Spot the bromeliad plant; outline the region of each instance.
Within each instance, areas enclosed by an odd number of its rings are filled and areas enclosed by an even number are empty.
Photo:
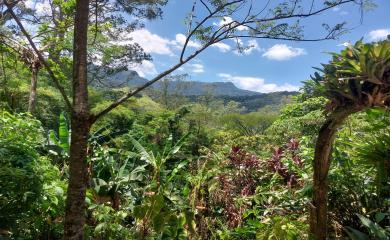
[[[320,130],[315,149],[314,165],[313,186],[314,192],[312,202],[310,222],[310,231],[312,236],[319,240],[326,239],[327,231],[327,195],[328,189],[327,177],[330,166],[330,157],[333,140],[334,140],[338,129],[349,115],[363,110],[369,108],[378,107],[390,110],[390,40],[386,40],[378,43],[365,44],[360,40],[354,46],[349,46],[339,54],[334,54],[329,64],[323,64],[323,69],[318,69],[323,74],[315,73],[313,80],[314,92],[327,97],[330,100],[327,106],[327,118]]]
[[[322,75],[316,72],[312,78],[315,83],[314,87],[317,93],[328,98],[330,101],[327,108],[328,111],[334,111],[341,107],[350,108],[358,107],[365,108],[375,106],[389,108],[390,92],[389,94],[390,76],[389,70],[390,68],[390,39],[382,42],[370,44],[365,44],[360,40],[354,46],[349,46],[339,54],[335,53],[332,54],[332,61],[328,64],[322,64],[323,68],[314,68],[320,71]]]

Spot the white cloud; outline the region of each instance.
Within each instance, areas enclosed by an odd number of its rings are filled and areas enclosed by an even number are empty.
[[[265,50],[261,49],[257,41],[254,39],[249,40],[245,46],[244,45],[242,41],[243,40],[237,39],[240,41],[236,41],[235,39],[236,45],[237,43],[241,46],[245,48],[240,52],[239,50],[235,50],[234,53],[238,55],[249,55],[253,53],[254,51],[261,52]]]
[[[175,41],[172,42],[172,44],[176,45],[180,48],[185,45],[186,37],[184,34],[178,33],[180,34],[176,34]],[[190,40],[187,45],[189,47],[200,48],[201,46],[202,45],[198,42]]]
[[[36,15],[37,14],[40,16],[46,15],[50,15],[51,13],[51,7],[49,1],[45,0],[38,1],[36,0],[28,0],[24,2],[27,9],[28,8],[36,11]]]
[[[278,91],[298,91],[300,87],[286,83],[282,85],[279,85],[271,83],[265,83],[265,79],[261,78],[244,76],[233,76],[229,74],[225,73],[219,73],[218,76],[224,81],[228,81],[233,83],[238,87],[243,89],[248,90],[265,93],[273,92]]]
[[[141,77],[152,76],[157,74],[157,71],[153,62],[149,61],[143,60],[141,64],[137,64],[133,66],[129,67],[132,70],[136,71]]]
[[[195,63],[193,64],[189,64],[189,66],[188,66],[194,74],[195,73],[203,73],[204,71],[204,65],[203,65],[199,63]]]
[[[151,33],[151,32],[146,29],[141,29],[133,31],[129,35],[128,33],[128,38],[126,38],[118,43],[123,45],[136,42],[137,43],[143,48],[146,53],[151,53],[163,55],[168,55],[172,56],[174,55],[170,47],[171,43],[171,40],[162,37],[156,34]]]
[[[256,50],[260,51],[260,49],[259,45],[255,39],[250,40],[248,42],[248,46],[249,46],[251,51]]]
[[[213,24],[219,27],[221,27],[228,24],[233,22],[235,21],[230,17],[226,16],[222,18],[219,23],[215,23]],[[244,26],[237,26],[236,29],[240,31],[248,30],[248,27]],[[234,23],[232,25],[233,28],[236,25],[238,25],[237,21],[234,25]]]
[[[230,51],[231,47],[227,44],[220,42],[216,43],[215,43],[212,45],[211,46],[216,48],[221,52],[226,52]]]
[[[272,60],[282,61],[291,59],[291,58],[306,54],[305,50],[301,48],[296,48],[289,46],[285,44],[276,44],[267,50],[262,56]]]
[[[189,63],[185,65],[184,66],[179,68],[178,71],[189,73],[197,74],[205,72],[204,71],[204,66],[200,61],[196,61],[198,62],[191,64]]]
[[[151,33],[148,29],[140,29],[132,32],[128,34],[124,33],[120,34],[123,36],[121,41],[118,41],[118,44],[124,45],[136,42],[143,48],[146,53],[164,55],[175,56],[173,51],[176,47],[176,49],[181,49],[184,45],[186,40],[186,36],[180,33],[176,34],[175,39],[173,40],[159,36],[159,35]],[[198,42],[190,40],[187,45],[187,47],[200,48],[201,44]]]
[[[374,30],[370,32],[369,32],[368,36],[370,41],[377,41],[386,39],[389,34],[390,36],[390,28],[388,29],[380,29]]]

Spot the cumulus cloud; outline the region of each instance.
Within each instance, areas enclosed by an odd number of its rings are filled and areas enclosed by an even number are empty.
[[[136,71],[139,75],[139,76],[143,77],[152,76],[157,74],[157,71],[153,62],[144,60],[143,59],[142,63],[138,64],[136,64],[130,67],[130,69]]]
[[[386,29],[380,29],[374,30],[368,33],[369,40],[372,41],[378,41],[386,39],[389,34],[390,36],[390,28]]]
[[[237,39],[239,40],[234,40],[236,43],[237,44],[244,47],[245,48],[241,51],[237,50],[234,51],[235,54],[240,55],[249,55],[256,51],[259,52],[261,52],[265,50],[261,49],[257,41],[254,39],[249,40],[245,46],[243,42],[241,39]]]
[[[225,73],[219,73],[218,76],[219,77],[224,81],[232,82],[234,84],[238,87],[242,89],[248,90],[265,93],[273,92],[278,91],[298,91],[300,87],[286,83],[282,85],[279,85],[271,83],[267,83],[266,84],[265,79],[256,77],[242,76],[235,76]]]
[[[221,27],[228,24],[233,22],[235,21],[230,17],[226,16],[222,18],[219,22],[220,23],[214,23],[215,26]],[[237,26],[236,29],[240,31],[248,30],[248,27],[244,26]],[[235,25],[234,24],[234,22],[233,25],[231,26],[239,25],[238,24],[237,22]]]
[[[123,39],[117,43],[123,45],[136,42],[143,48],[146,53],[164,55],[175,56],[174,50],[181,49],[184,45],[186,40],[186,36],[180,33],[176,34],[175,39],[170,39],[162,37],[156,34],[151,33],[148,29],[140,29],[132,32],[128,34],[123,32]],[[198,48],[202,47],[200,43],[196,41],[190,40],[187,45],[187,47]]]
[[[204,70],[204,66],[200,61],[196,61],[198,62],[191,64],[189,63],[185,65],[184,66],[179,68],[178,71],[190,73],[197,74],[202,73],[206,70]]]
[[[217,48],[220,52],[226,52],[230,51],[231,47],[227,44],[221,42],[217,42],[219,43],[216,43],[210,46]]]
[[[174,45],[177,45],[180,49],[183,45],[184,46],[186,40],[186,36],[184,34],[178,33],[180,34],[176,34],[175,40],[171,43]],[[198,42],[190,40],[187,45],[188,47],[199,48],[201,47],[201,44]]]
[[[137,43],[143,48],[146,53],[165,55],[169,55],[173,56],[174,55],[170,47],[172,43],[171,40],[162,37],[156,34],[151,33],[151,32],[146,29],[140,29],[134,31],[129,34],[129,38],[119,42],[119,44],[123,44],[123,45],[136,42]]]
[[[291,58],[306,54],[305,50],[301,48],[296,48],[289,46],[285,44],[275,44],[275,45],[268,49],[266,51],[262,56],[272,60],[282,61],[291,59]]]
[[[193,73],[203,73],[204,71],[204,66],[202,64],[198,63],[193,63],[195,64],[189,64],[189,67]]]

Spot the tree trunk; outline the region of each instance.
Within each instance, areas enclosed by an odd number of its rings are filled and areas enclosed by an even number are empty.
[[[88,105],[87,70],[87,39],[89,4],[88,0],[77,0],[76,5],[74,32],[73,75],[73,106],[71,116],[71,130],[72,128],[69,164],[69,182],[67,194],[66,205],[64,233],[64,239],[69,240],[83,239],[83,230],[85,222],[85,199],[87,184],[87,152],[88,136],[90,128],[90,115]]]
[[[338,128],[349,115],[357,111],[347,109],[345,110],[341,109],[330,114],[326,121],[320,129],[315,148],[313,183],[313,189],[312,204],[310,212],[310,236],[316,240],[325,240],[327,236],[327,206],[328,184],[327,177],[331,162],[330,158],[333,144]]]
[[[31,81],[30,92],[29,99],[28,112],[31,112],[29,113],[34,114],[36,108],[37,92],[37,87],[38,73],[39,71],[37,67],[33,66],[31,69],[32,74]]]

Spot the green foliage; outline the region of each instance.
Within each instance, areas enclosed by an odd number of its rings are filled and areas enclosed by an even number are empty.
[[[278,143],[282,143],[292,138],[300,138],[304,136],[307,136],[314,139],[318,131],[320,126],[325,119],[323,112],[326,101],[325,97],[318,97],[303,99],[305,98],[298,97],[294,103],[287,104],[281,111],[280,117],[267,129],[267,135],[274,135],[273,139]]]
[[[50,140],[57,146],[62,150],[60,154],[69,155],[69,151],[70,145],[69,147],[70,139],[70,135],[67,121],[64,114],[65,113],[61,113],[59,117],[59,122],[58,137],[57,137],[55,132],[50,130],[49,134]]]
[[[191,226],[192,216],[186,209],[182,209],[183,204],[177,189],[172,186],[177,174],[186,164],[185,162],[178,163],[172,170],[166,165],[167,161],[177,154],[183,144],[186,137],[181,138],[177,143],[173,143],[171,136],[162,153],[157,153],[149,152],[136,140],[132,138],[132,142],[141,159],[147,163],[152,167],[152,172],[150,182],[144,189],[145,198],[143,199],[141,204],[134,207],[134,215],[139,226],[139,237],[144,238],[150,230],[154,231],[156,236],[160,236],[164,239],[186,239],[188,229],[185,229],[185,226]]]
[[[246,114],[233,113],[227,114],[221,117],[221,122],[226,124],[226,129],[238,131],[241,135],[252,136],[263,134],[268,127],[274,122],[277,117],[277,113],[275,113],[270,110],[261,111],[253,112]]]
[[[389,239],[390,237],[390,232],[384,229],[377,224],[382,221],[383,221],[386,216],[387,215],[382,213],[378,213],[374,216],[377,220],[377,222],[373,222],[368,218],[362,215],[358,214],[357,215],[363,226],[368,229],[369,233],[369,235],[366,234],[355,229],[350,227],[346,227],[345,231],[346,231],[349,237],[353,240],[368,240],[371,236],[373,239],[384,240]]]
[[[145,168],[147,164],[144,162],[136,162],[136,154],[131,152],[95,145],[94,149],[94,153],[90,160],[90,161],[93,166],[93,187],[96,193],[101,196],[105,196],[106,195],[114,197],[116,193],[127,194],[127,197],[134,196],[134,189],[138,186],[133,183],[142,181],[146,178],[145,174],[146,170]]]
[[[12,237],[24,237],[27,239],[34,239],[42,234],[46,233],[54,236],[61,231],[61,224],[55,222],[57,217],[63,215],[64,201],[64,191],[65,185],[60,179],[60,171],[46,158],[39,155],[38,148],[44,145],[43,131],[39,122],[25,114],[14,115],[3,111],[0,117],[0,209],[0,220],[2,228],[9,230]]]
[[[126,228],[126,218],[128,217],[128,213],[123,210],[114,210],[112,207],[102,204],[99,205],[93,204],[87,209],[93,212],[92,216],[96,222],[96,226],[90,232],[87,237],[87,239],[105,239],[109,240],[114,239],[133,239],[131,230],[128,228]]]
[[[1,225],[9,227],[13,226],[22,213],[28,210],[33,202],[37,200],[42,190],[42,183],[35,173],[35,162],[39,159],[39,155],[36,149],[43,142],[42,134],[42,130],[39,122],[31,119],[26,115],[16,116],[2,110],[0,118],[0,165],[1,203],[1,212],[0,216]]]
[[[231,101],[238,102],[240,106],[244,107],[246,111],[251,112],[257,111],[259,109],[265,107],[270,107],[274,110],[278,110],[282,106],[290,101],[291,97],[297,94],[296,92],[274,92],[270,93],[248,96],[217,96],[217,99],[222,99],[225,103]]]

